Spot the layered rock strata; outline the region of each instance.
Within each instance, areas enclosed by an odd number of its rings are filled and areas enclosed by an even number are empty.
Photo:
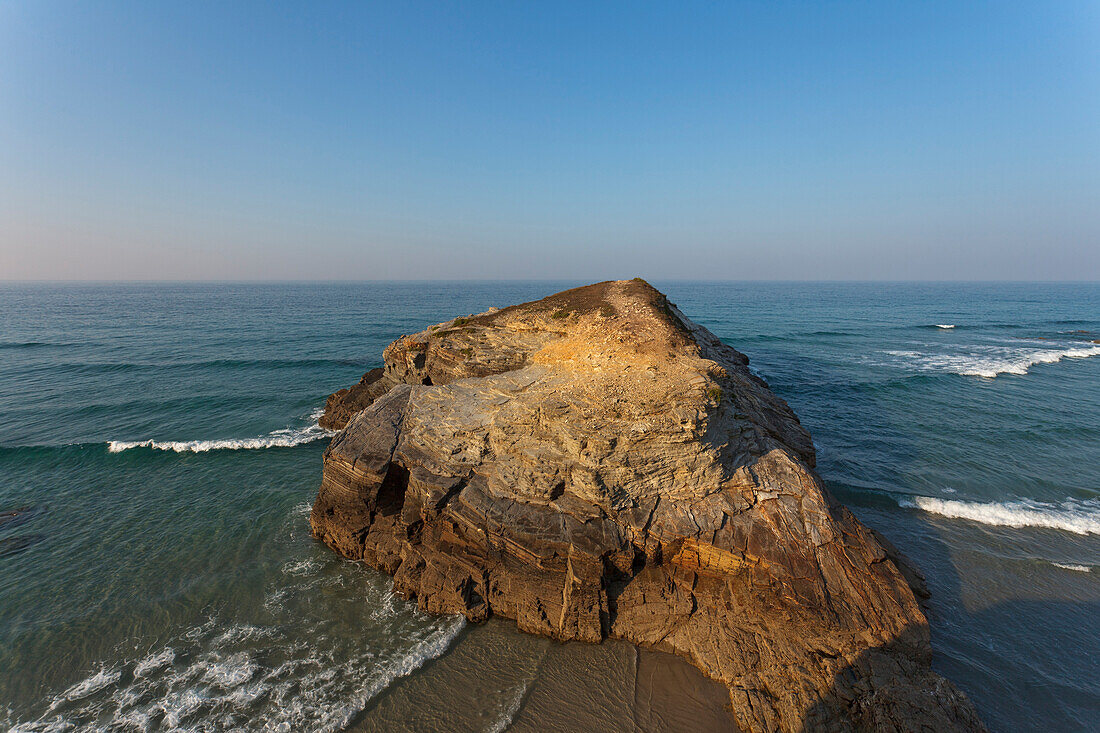
[[[747,358],[686,317],[644,280],[598,283],[531,302],[450,321],[396,340],[383,351],[385,366],[329,398],[322,424],[340,430],[325,453],[322,485],[310,517],[313,534],[341,554],[392,574],[395,590],[430,612],[461,613],[474,622],[494,614],[513,619],[523,631],[595,643],[610,636],[681,654],[728,688],[734,717],[745,730],[983,730],[966,696],[930,670],[929,628],[909,582],[917,579],[891,549],[834,500],[814,471],[814,443],[785,402],[749,371]]]

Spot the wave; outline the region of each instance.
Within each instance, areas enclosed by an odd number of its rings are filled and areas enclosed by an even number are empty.
[[[259,629],[232,626],[226,629],[214,621],[186,630],[172,645],[89,670],[88,676],[45,700],[45,712],[35,719],[16,722],[0,710],[0,727],[8,724],[13,733],[76,730],[147,730],[160,729],[219,730],[238,729],[339,731],[345,729],[370,701],[401,677],[407,676],[448,650],[466,625],[463,617],[428,618],[402,607],[389,616],[390,626],[402,642],[398,645],[345,649],[326,644],[324,635],[310,636],[325,627],[309,626],[301,638],[288,636],[284,626],[275,625]],[[254,629],[264,640],[256,643]],[[408,625],[415,617],[419,628]]]
[[[767,382],[767,377],[765,373],[754,364],[749,364],[747,367],[748,371],[754,376]]]
[[[335,435],[334,431],[323,428],[316,422],[323,413],[323,409],[318,409],[309,416],[313,423],[303,428],[285,428],[273,431],[264,436],[251,438],[234,438],[213,440],[169,441],[144,440],[138,441],[108,441],[108,452],[117,453],[138,448],[144,448],[181,453],[201,453],[216,450],[251,450],[292,447],[308,443]]]
[[[966,376],[994,378],[1001,374],[1025,375],[1033,365],[1055,363],[1067,358],[1086,358],[1100,355],[1100,345],[1086,347],[1076,346],[1060,348],[1019,350],[1005,347],[985,347],[980,353],[960,354],[927,354],[915,351],[896,350],[886,351],[889,355],[907,360],[919,369],[926,371],[940,371]]]
[[[194,624],[178,626],[164,641],[131,650],[123,645],[83,669],[84,678],[56,688],[19,713],[0,704],[0,730],[24,733],[52,731],[165,730],[214,731],[242,730],[335,732],[344,730],[378,695],[399,680],[448,651],[467,625],[462,617],[423,614],[414,603],[397,599],[386,584],[364,576],[353,564],[333,560],[329,569],[310,563],[311,553],[282,557],[284,567],[296,569],[294,575],[272,578],[265,588],[264,597],[285,599],[258,615],[223,617],[212,613]],[[349,635],[339,620],[351,612],[358,618],[365,609],[373,612],[359,634]]]
[[[803,332],[794,335],[797,336],[809,336],[813,337],[826,336],[854,336],[859,334],[850,331],[834,330],[817,330],[819,331]]]
[[[13,349],[26,349],[49,348],[53,347],[60,348],[74,346],[74,344],[49,342],[29,341],[0,341],[0,350]]]
[[[502,733],[514,722],[530,686],[531,680],[527,680],[512,689],[508,695],[502,700],[497,719],[486,729],[490,733]]]
[[[813,331],[797,331],[780,334],[770,333],[760,333],[752,335],[736,337],[736,342],[783,342],[792,341],[797,342],[809,338],[851,337],[862,335],[858,332],[839,330],[817,330]],[[724,342],[729,343],[732,338],[721,337]]]
[[[1029,328],[1028,324],[1019,323],[997,322],[989,322],[987,323],[978,322],[974,323],[957,324],[947,323],[935,323],[923,324],[915,326],[903,326],[898,328],[912,328],[929,331],[936,331],[944,329],[950,330],[953,329],[971,331],[1004,331],[1017,330],[1023,328]]]
[[[900,506],[956,519],[961,519],[988,525],[1018,528],[1031,527],[1060,530],[1082,535],[1100,535],[1100,503],[1069,500],[1056,505],[1028,500],[986,503],[952,500],[913,495],[907,495],[897,499]]]
[[[326,366],[353,366],[364,370],[372,361],[367,359],[305,358],[303,359],[218,359],[210,360],[133,362],[129,361],[109,362],[58,362],[33,366],[32,371],[41,372],[52,372],[61,371],[78,374],[106,374],[164,370],[199,369],[213,368],[228,369],[246,369],[259,368],[272,369]]]
[[[153,673],[163,669],[174,662],[176,658],[176,653],[172,648],[168,647],[157,653],[151,654],[136,663],[133,673],[138,678],[148,676]]]
[[[73,685],[54,700],[52,707],[56,707],[64,702],[79,700],[103,689],[119,681],[121,674],[121,670],[101,668],[97,672]]]
[[[311,558],[307,558],[297,561],[289,561],[280,568],[285,575],[304,575],[316,572],[320,566],[318,562]]]
[[[160,363],[147,365],[157,367],[173,367],[178,365],[190,367],[204,367],[208,366],[233,368],[238,367],[295,367],[328,365],[366,367],[372,363],[371,359],[310,358],[309,358],[301,359],[222,359],[198,361]]]
[[[1078,572],[1091,572],[1092,567],[1088,565],[1055,562],[1051,562],[1052,565],[1067,570]]]

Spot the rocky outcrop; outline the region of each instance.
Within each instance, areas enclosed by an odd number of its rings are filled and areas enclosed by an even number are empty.
[[[462,613],[475,622],[494,614],[514,619],[522,630],[566,640],[598,641],[611,636],[681,654],[729,689],[734,717],[745,730],[982,730],[966,697],[930,670],[929,627],[909,584],[885,545],[832,498],[816,474],[813,441],[788,406],[747,369],[747,358],[690,320],[643,280],[598,283],[532,302],[446,322],[392,342],[383,353],[385,367],[329,399],[323,424],[342,429],[325,452],[322,484],[311,515],[313,534],[344,556],[361,560],[392,575],[395,589],[430,612]]]

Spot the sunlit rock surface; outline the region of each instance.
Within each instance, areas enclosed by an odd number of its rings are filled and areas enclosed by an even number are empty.
[[[789,407],[747,368],[747,358],[686,317],[645,281],[635,280],[594,284],[535,301],[447,322],[393,342],[384,352],[385,367],[330,397],[322,425],[342,429],[325,453],[323,480],[310,520],[315,535],[342,555],[364,561],[394,576],[395,589],[427,610],[482,620],[493,614],[515,620],[521,630],[567,640],[599,641],[610,636],[678,653],[728,688],[734,717],[745,730],[983,730],[967,698],[931,670],[928,624],[913,594],[920,576],[833,498],[814,472],[814,444]]]

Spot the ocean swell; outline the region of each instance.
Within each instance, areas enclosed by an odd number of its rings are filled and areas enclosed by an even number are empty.
[[[318,409],[309,416],[311,424],[298,428],[285,428],[273,431],[264,436],[249,438],[234,438],[213,440],[169,441],[144,440],[138,441],[108,441],[108,452],[117,453],[138,448],[145,448],[182,453],[201,453],[216,450],[249,450],[292,447],[332,436],[334,432],[320,427],[317,421],[323,413],[323,409]]]
[[[1033,527],[1060,530],[1082,535],[1100,535],[1100,503],[1089,501],[1066,501],[1059,504],[1049,504],[1026,500],[985,503],[943,499],[923,496],[911,495],[898,498],[899,506],[916,509],[950,518],[962,519],[988,525],[1018,528]]]

